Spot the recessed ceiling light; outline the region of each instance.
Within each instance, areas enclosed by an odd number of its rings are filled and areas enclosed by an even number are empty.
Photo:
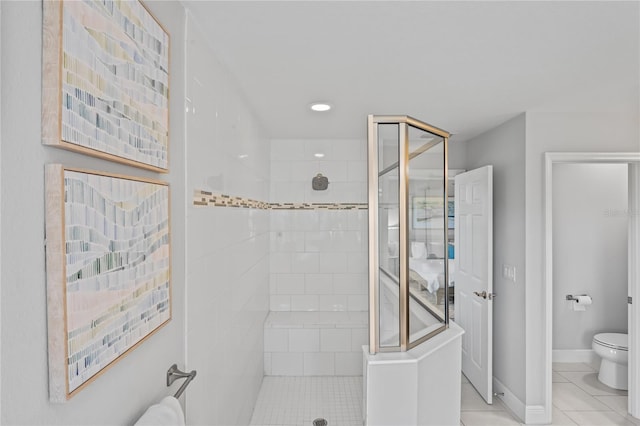
[[[328,111],[332,108],[331,105],[325,102],[315,102],[311,104],[310,105],[310,109],[317,112],[323,112]]]
[[[316,153],[313,155],[317,158],[323,158],[325,155],[326,154],[322,153],[318,152],[320,153]]]

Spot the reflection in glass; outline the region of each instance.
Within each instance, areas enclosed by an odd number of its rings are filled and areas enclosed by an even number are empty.
[[[410,344],[438,328],[445,317],[445,260],[445,221],[447,216],[444,186],[444,138],[410,126],[409,131],[408,199],[410,220],[409,232],[409,258],[408,263],[409,297],[409,322]],[[433,315],[439,320],[434,323]]]

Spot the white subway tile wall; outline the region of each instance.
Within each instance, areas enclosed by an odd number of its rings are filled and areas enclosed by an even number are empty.
[[[291,295],[291,311],[319,311],[319,297],[316,295]]]
[[[335,353],[335,376],[358,376],[363,374],[363,362],[362,351],[355,352],[357,353],[351,352]]]
[[[264,348],[265,352],[285,352],[289,351],[289,330],[286,329],[269,328],[265,329],[264,344]]]
[[[315,352],[306,352],[304,355],[304,361],[303,376],[335,376],[335,359],[334,354]]]
[[[264,375],[283,376],[362,376],[362,346],[368,343],[367,312],[331,312],[321,311],[291,312],[271,312],[265,321],[264,352]]]
[[[185,223],[187,236],[174,247],[174,255],[184,257],[187,280],[175,285],[186,286],[187,301],[186,318],[188,335],[186,339],[190,365],[197,365],[200,391],[189,394],[188,424],[212,424],[214,412],[221,424],[247,424],[263,378],[264,367],[263,324],[270,310],[270,211],[263,208],[226,208],[207,202],[208,208],[197,204],[187,209]],[[186,187],[212,194],[230,194],[225,200],[215,199],[223,205],[259,205],[269,199],[270,161],[270,141],[266,139],[264,130],[228,74],[211,53],[198,30],[189,23],[188,46],[185,53],[189,67],[184,103],[189,107],[185,123],[189,143],[182,143],[186,158]],[[290,299],[271,300],[290,310]],[[232,357],[222,348],[234,348]]]
[[[299,232],[275,229],[275,225],[281,220],[272,220],[271,239],[271,272],[274,285],[271,290],[271,296],[308,294],[321,295],[333,294],[338,295],[366,295],[367,289],[366,261],[367,239],[366,233],[360,230],[342,231],[321,231]],[[288,216],[291,220],[282,220],[292,226],[294,222],[294,216],[303,213],[313,213],[319,215],[327,211],[274,210],[270,212],[272,218],[279,216]],[[362,220],[366,220],[367,210],[343,210],[338,212],[344,216],[343,226],[347,227],[347,217],[352,216],[359,216]]]
[[[271,311],[296,311],[364,311],[368,310],[367,293],[367,209],[330,210],[326,209],[304,210],[271,210],[270,246],[271,250]],[[272,140],[271,145],[271,203],[366,203],[366,140]],[[311,180],[319,172],[329,178],[329,188],[325,191],[314,191],[311,187]]]
[[[291,311],[291,296],[285,295],[272,295],[270,302],[270,311],[274,312],[277,311]]]
[[[351,329],[344,329],[340,328],[332,329],[321,329],[320,340],[320,350],[323,352],[347,352],[351,350]]]
[[[366,176],[367,165],[366,140],[271,140],[271,202],[366,202],[367,195]],[[324,191],[314,191],[311,186],[311,180],[318,172],[329,178],[329,188]]]
[[[362,361],[361,346],[367,343],[367,312],[368,308],[367,285],[367,228],[368,210],[360,208],[332,209],[312,207],[308,209],[270,209],[270,258],[271,274],[270,281],[271,313],[265,323],[265,374],[277,376],[362,375]],[[361,204],[367,202],[367,187],[366,140],[272,140],[271,145],[271,203],[336,203]],[[326,191],[313,191],[310,180],[320,172],[330,180]]]
[[[318,352],[320,347],[320,338],[319,329],[297,329],[293,328],[288,330],[289,334],[289,345],[288,352]]]
[[[276,352],[271,354],[271,375],[280,376],[302,376],[304,372],[303,366],[304,364],[304,352]]]

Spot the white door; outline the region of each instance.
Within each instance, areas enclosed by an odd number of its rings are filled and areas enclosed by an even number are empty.
[[[493,295],[493,233],[492,166],[487,166],[455,176],[455,320],[465,331],[462,340],[462,371],[487,403],[492,404],[492,317]]]

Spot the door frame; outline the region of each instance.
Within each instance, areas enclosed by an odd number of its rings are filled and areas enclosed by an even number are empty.
[[[630,213],[629,242],[629,260],[629,274],[628,278],[629,294],[635,303],[640,303],[640,263],[638,259],[640,252],[640,188],[640,153],[567,152],[545,152],[544,157],[544,212],[543,225],[544,233],[543,278],[544,323],[542,345],[544,364],[544,416],[548,424],[552,421],[552,368],[553,264],[552,238],[553,234],[552,207],[553,165],[565,163],[590,163],[629,164],[629,209]],[[640,404],[637,397],[640,393],[640,350],[636,336],[640,331],[640,314],[631,303],[628,310],[629,338],[629,395],[636,395],[636,400],[629,399],[628,411],[635,417],[640,417]]]

